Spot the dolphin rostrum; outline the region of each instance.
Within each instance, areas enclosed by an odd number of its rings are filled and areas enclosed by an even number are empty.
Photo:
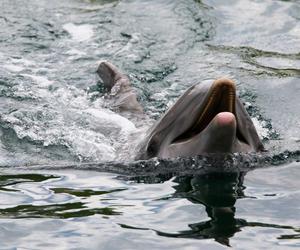
[[[189,88],[161,118],[151,127],[149,132],[139,147],[136,159],[149,159],[153,157],[166,158],[193,156],[204,154],[213,153],[254,152],[264,151],[263,145],[257,133],[254,125],[250,117],[239,98],[236,95],[236,88],[235,83],[231,80],[226,78],[222,78],[214,81],[205,81]],[[106,87],[113,92],[115,92],[115,104],[123,110],[137,111],[142,112],[141,106],[137,101],[136,95],[131,88],[128,77],[120,73],[115,66],[107,62],[101,62],[98,68],[97,72]]]

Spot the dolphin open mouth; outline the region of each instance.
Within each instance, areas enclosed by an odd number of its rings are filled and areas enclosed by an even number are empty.
[[[218,79],[213,83],[206,96],[199,110],[195,116],[194,121],[190,127],[184,132],[180,135],[175,138],[172,143],[177,143],[189,140],[190,139],[199,134],[206,128],[216,115],[222,112],[230,112],[236,116],[235,106],[236,104],[236,88],[234,82],[228,79]],[[245,141],[245,140],[237,128],[237,136],[241,141]]]

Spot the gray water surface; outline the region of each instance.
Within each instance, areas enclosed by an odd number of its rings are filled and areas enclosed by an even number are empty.
[[[1,249],[191,249],[220,249],[230,245],[235,249],[283,249],[300,247],[299,234],[300,229],[299,204],[300,85],[300,2],[294,1],[266,0],[262,1],[246,0],[215,1],[139,0],[121,1],[87,0],[0,0],[0,140],[0,201],[0,231]],[[250,155],[245,158],[233,155],[220,164],[205,160],[181,159],[166,161],[133,162],[134,149],[153,122],[190,86],[207,79],[214,79],[222,76],[230,77],[237,83],[239,94],[252,118],[268,152],[263,156]],[[105,100],[103,89],[95,73],[98,60],[109,60],[128,74],[146,113],[142,119],[129,119],[115,112]],[[222,174],[208,174],[210,167],[220,169],[224,165],[230,170]]]
[[[27,171],[14,173],[10,171],[1,171],[1,205],[0,212],[2,249],[12,249],[16,247],[30,249],[141,249],[163,249],[167,248],[184,249],[220,249],[230,245],[235,249],[276,249],[299,248],[299,176],[299,163],[293,163],[282,167],[255,170],[245,175],[230,174],[226,175],[203,176],[160,177],[160,182],[150,184],[141,178],[134,181],[122,180],[115,175],[101,172],[76,170],[70,171]]]

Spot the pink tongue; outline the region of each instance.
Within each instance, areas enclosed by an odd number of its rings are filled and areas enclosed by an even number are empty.
[[[235,118],[235,117],[232,113],[228,112],[222,112],[216,115],[216,119],[219,125],[228,125],[234,122]]]

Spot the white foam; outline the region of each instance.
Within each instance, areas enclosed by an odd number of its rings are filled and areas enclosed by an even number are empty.
[[[53,81],[48,80],[47,78],[42,76],[38,76],[27,74],[21,74],[21,75],[29,77],[35,81],[40,87],[47,87],[53,84]]]
[[[130,147],[122,159],[128,159],[128,154],[132,153],[132,144],[128,144],[128,139],[131,134],[137,130],[134,124],[127,119],[109,110],[103,108],[103,99],[100,98],[95,101],[91,101],[89,94],[84,90],[76,88],[75,86],[61,86],[59,82],[52,82],[44,74],[26,73],[20,74],[28,79],[14,88],[14,95],[23,97],[40,99],[49,104],[44,107],[36,106],[24,110],[20,109],[16,111],[2,116],[1,119],[11,127],[20,139],[28,138],[32,141],[36,141],[43,144],[45,147],[53,145],[62,145],[66,147],[71,154],[83,161],[111,161],[118,158],[123,147]],[[49,93],[47,87],[52,84],[56,84],[59,87]],[[13,64],[19,65],[15,61]],[[29,81],[30,78],[34,81]]]
[[[35,65],[35,62],[32,61],[27,59],[22,58],[18,59],[14,58],[11,58],[11,61],[15,64],[21,64],[27,66],[31,66]]]
[[[91,108],[89,108],[84,111],[103,121],[105,121],[108,123],[118,125],[116,126],[120,127],[121,131],[126,133],[136,131],[136,128],[134,124],[130,121],[124,117],[121,116],[108,110],[103,110]]]
[[[28,112],[23,110],[16,111],[8,115],[3,115],[2,120],[10,124],[20,139],[27,137],[34,141],[42,142],[44,146],[57,145],[63,145],[67,147],[73,155],[75,155],[81,160],[106,161],[110,161],[116,158],[116,151],[112,142],[114,141],[104,135],[99,131],[95,131],[85,127],[81,127],[73,121],[67,122],[63,116],[54,112],[49,112],[49,110],[41,110],[37,109]],[[47,120],[37,118],[38,115],[45,116],[49,116]]]
[[[81,55],[86,55],[86,53],[82,51],[75,49],[71,49],[67,51],[66,54],[69,55],[78,55],[83,56]]]
[[[72,37],[72,39],[77,41],[80,42],[88,40],[94,35],[93,28],[92,26],[87,24],[83,25],[76,25],[72,23],[68,23],[62,26]]]
[[[260,138],[267,138],[269,134],[269,130],[265,127],[264,121],[259,121],[256,117],[252,117],[254,118],[251,118],[254,125],[257,130],[258,134]]]
[[[15,58],[6,58],[2,55],[4,54],[0,54],[1,57],[3,57],[2,60],[8,63],[1,66],[10,71],[14,72],[18,72],[22,71],[27,68],[26,67],[34,65],[34,62],[31,61],[23,58],[19,59]]]
[[[10,70],[9,71],[15,72],[19,72],[25,69],[24,68],[24,67],[19,66],[11,64],[5,64],[7,65],[3,65],[3,68]]]
[[[72,153],[76,155],[82,160],[87,159],[92,159],[95,161],[110,161],[116,157],[116,152],[115,150],[107,138],[103,134],[88,130],[84,129],[80,129],[76,128],[75,130],[72,130],[68,133],[64,135],[64,139],[65,139],[68,147],[72,149]]]

